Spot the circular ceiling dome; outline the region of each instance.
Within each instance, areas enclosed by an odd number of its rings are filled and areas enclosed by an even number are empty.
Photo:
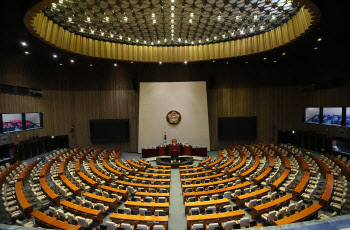
[[[26,13],[25,22],[29,29],[45,41],[64,49],[84,55],[123,60],[156,62],[160,61],[167,62],[198,61],[247,55],[264,51],[278,47],[292,41],[316,24],[318,20],[318,8],[308,0],[165,0],[43,0]]]

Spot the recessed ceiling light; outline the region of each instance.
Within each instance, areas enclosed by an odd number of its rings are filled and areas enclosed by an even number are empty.
[[[248,64],[248,62],[245,63]]]
[[[229,64],[229,62],[226,62],[226,64]]]
[[[317,42],[318,40],[318,42],[322,41],[322,38],[318,38]]]
[[[27,55],[30,53],[27,51],[23,52]]]
[[[187,64],[187,61],[184,61],[184,64]]]
[[[51,55],[54,57],[52,58],[57,58],[57,55],[55,54]]]
[[[287,54],[284,52],[281,54],[284,56]]]
[[[69,61],[72,63],[74,63],[74,60],[72,59]]]
[[[132,61],[131,64],[133,63]]]
[[[215,63],[215,60],[213,60],[213,63]]]
[[[162,64],[162,62],[159,62],[159,64]]]
[[[91,67],[94,65],[90,64],[90,68]]]
[[[316,50],[319,48],[315,47],[313,48]]]
[[[264,57],[264,61],[265,60],[268,58]]]
[[[21,43],[22,46],[27,46],[27,43],[23,41]]]
[[[115,68],[117,65],[115,62],[114,64]]]
[[[61,63],[58,65],[62,66],[64,64]]]
[[[274,64],[275,63],[278,61],[274,60]]]

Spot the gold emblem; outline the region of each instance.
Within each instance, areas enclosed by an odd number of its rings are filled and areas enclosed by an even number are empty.
[[[171,111],[168,113],[166,118],[167,118],[168,123],[173,124],[178,124],[180,122],[181,118],[181,114],[178,112],[174,110],[172,111]]]

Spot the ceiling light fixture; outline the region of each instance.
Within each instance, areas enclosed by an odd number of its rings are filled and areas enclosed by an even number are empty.
[[[27,43],[23,41],[22,40],[21,45],[25,47],[26,45],[27,47]]]
[[[27,55],[30,54],[28,51],[23,52]]]
[[[52,58],[56,58],[59,57],[55,54],[51,55],[54,57]]]
[[[118,64],[114,63],[114,67],[117,67],[117,65]]]
[[[322,41],[322,38],[318,38],[317,40],[318,42]]]
[[[76,62],[72,59],[69,61],[72,63]]]
[[[187,64],[187,61],[184,61],[184,64]]]

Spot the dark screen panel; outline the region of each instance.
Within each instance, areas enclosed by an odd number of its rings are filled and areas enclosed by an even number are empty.
[[[129,120],[127,119],[105,119],[101,120],[90,120],[90,130],[91,140],[94,141],[112,141],[125,140],[129,140]]]
[[[219,138],[256,138],[257,134],[257,117],[253,116],[254,117],[219,117],[218,122],[218,134]]]

